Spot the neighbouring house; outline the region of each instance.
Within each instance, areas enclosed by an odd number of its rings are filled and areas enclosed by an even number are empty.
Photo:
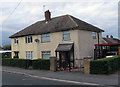
[[[111,54],[112,53],[116,53],[118,56],[118,48],[120,40],[116,38],[114,38],[111,34],[110,38],[108,34],[107,36],[102,39],[102,44],[95,44],[95,53],[93,54],[95,54],[94,58],[97,59],[106,57],[107,53]]]
[[[108,44],[119,43],[120,40],[116,38],[114,38],[111,34],[110,38],[108,34],[107,36],[103,38],[102,43],[104,44]]]
[[[65,15],[52,18],[51,19],[51,14],[49,10],[48,9],[45,13],[45,20],[39,21],[18,32],[9,37],[11,38],[12,55],[12,59],[15,56],[19,56],[20,59],[49,59],[50,56],[57,56],[58,60],[59,60],[60,66],[68,65],[68,62],[71,66],[78,65],[79,65],[81,60],[86,56],[90,56],[94,57],[94,44],[102,43],[102,32],[104,32],[105,31],[101,29],[83,21],[70,15]]]

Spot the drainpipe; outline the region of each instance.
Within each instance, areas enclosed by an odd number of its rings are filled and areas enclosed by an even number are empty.
[[[99,43],[100,45],[99,40],[99,32],[97,32],[98,41],[98,45],[99,55],[99,59],[100,57],[100,48]]]

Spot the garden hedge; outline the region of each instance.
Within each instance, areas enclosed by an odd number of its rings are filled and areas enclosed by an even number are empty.
[[[33,69],[48,70],[50,70],[50,60],[46,59],[37,59],[32,61],[32,65]]]
[[[29,68],[27,67],[32,66],[33,69],[48,70],[50,69],[50,61],[47,59],[39,59],[33,60],[19,59],[15,58],[13,59],[7,58],[3,58],[2,61],[2,65],[7,66],[17,67],[24,68]],[[32,61],[32,65],[31,63]]]
[[[22,59],[13,59],[7,58],[3,58],[2,61],[2,65],[7,66],[18,67],[23,68],[27,68],[28,66],[27,65],[29,61],[30,60]]]
[[[106,58],[95,60],[90,62],[90,73],[93,74],[110,74],[115,72],[120,69],[120,56],[116,56],[118,57]]]

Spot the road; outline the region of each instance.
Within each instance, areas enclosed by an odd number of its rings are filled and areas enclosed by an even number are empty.
[[[23,75],[15,74],[4,72],[2,74],[2,84],[5,85],[78,85],[76,84],[64,82],[62,82],[50,80],[43,79],[32,77],[27,76]]]
[[[27,87],[31,85],[31,86],[34,85],[67,85],[65,86],[69,85],[69,87],[72,87],[72,85],[77,85],[75,86],[79,85],[80,85],[80,84],[67,82],[54,81],[49,79],[50,80],[42,79],[38,78],[24,75],[16,74],[5,72],[3,72],[2,75],[2,85],[29,85]],[[81,85],[80,87],[85,87],[85,85],[81,84]],[[89,86],[90,87],[99,87],[97,86],[91,86],[93,85]],[[106,86],[98,86],[101,87],[108,87]],[[115,86],[111,86],[109,87],[113,87]]]

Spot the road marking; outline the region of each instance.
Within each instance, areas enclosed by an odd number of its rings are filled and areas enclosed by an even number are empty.
[[[44,77],[37,76],[24,73],[19,72],[15,72],[3,70],[4,71],[0,71],[1,72],[5,72],[17,74],[26,75],[32,77],[43,79],[56,81],[63,82],[72,83],[82,85],[100,85],[103,86],[101,84],[89,83],[85,82],[81,82],[68,80],[64,80],[52,78]]]

